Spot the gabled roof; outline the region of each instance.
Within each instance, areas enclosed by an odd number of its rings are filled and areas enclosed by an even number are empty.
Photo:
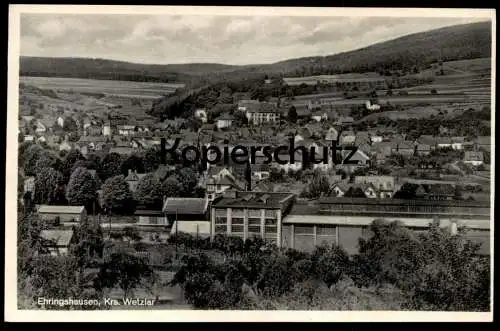
[[[176,215],[174,214],[183,215],[203,215],[207,212],[208,200],[204,198],[167,198],[162,211],[168,215]]]

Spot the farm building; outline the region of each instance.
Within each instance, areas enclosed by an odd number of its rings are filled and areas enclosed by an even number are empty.
[[[67,222],[81,222],[87,220],[87,214],[86,210],[84,206],[74,206],[52,205],[39,205],[37,209],[38,214],[41,220],[47,222],[52,223],[58,220],[62,223]]]

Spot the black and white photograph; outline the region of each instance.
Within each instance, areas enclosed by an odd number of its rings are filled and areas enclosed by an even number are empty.
[[[433,9],[238,7],[59,6],[11,5],[9,11],[9,70],[7,122],[6,215],[6,316],[49,316],[53,320],[90,320],[92,316],[120,316],[119,320],[148,319],[201,320],[237,318],[294,320],[397,319],[400,314],[421,314],[401,320],[439,320],[441,312],[453,320],[492,320],[496,18],[494,9]],[[107,315],[90,315],[103,310]]]

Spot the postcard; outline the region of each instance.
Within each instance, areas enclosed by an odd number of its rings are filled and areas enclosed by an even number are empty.
[[[496,19],[495,9],[349,8],[27,5],[9,6],[8,113],[6,173],[6,282],[5,313],[7,321],[492,321],[494,211]]]

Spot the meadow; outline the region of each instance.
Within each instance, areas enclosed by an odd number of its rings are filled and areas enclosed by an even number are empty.
[[[41,77],[20,76],[20,83],[37,87],[43,89],[49,89],[58,92],[89,93],[99,93],[108,96],[113,96],[133,98],[144,99],[156,99],[172,93],[178,88],[182,88],[184,84],[156,83],[149,83],[125,81],[103,80],[76,78]]]

